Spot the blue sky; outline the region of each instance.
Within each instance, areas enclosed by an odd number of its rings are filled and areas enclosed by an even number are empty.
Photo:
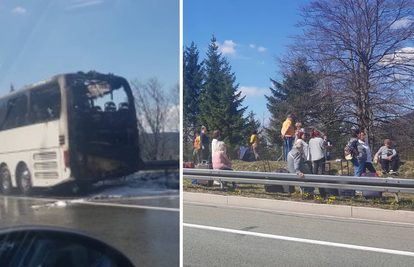
[[[220,46],[224,56],[226,56],[236,76],[236,83],[240,83],[239,88],[247,97],[243,103],[256,113],[256,119],[267,119],[270,115],[266,107],[265,94],[270,95],[270,78],[281,80],[274,57],[283,55],[285,51],[285,45],[292,43],[288,36],[302,31],[294,26],[301,18],[298,14],[299,6],[311,2],[307,0],[280,1],[270,0],[248,1],[250,0],[229,1],[215,0],[205,1],[183,0],[183,46],[189,46],[194,41],[200,53],[200,60],[204,59],[209,44],[212,36],[214,34]]]
[[[179,36],[179,0],[23,0],[0,0],[0,35],[2,40],[0,44],[0,95],[7,93],[12,83],[16,89],[61,73],[94,70],[105,73],[113,73],[124,77],[129,80],[138,79],[145,83],[149,78],[157,77],[167,90],[179,82],[179,53],[180,49]]]

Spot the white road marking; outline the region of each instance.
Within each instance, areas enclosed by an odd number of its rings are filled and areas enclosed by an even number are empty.
[[[223,228],[208,226],[185,223],[183,223],[183,227],[195,228],[200,229],[238,234],[259,237],[275,239],[296,242],[327,246],[344,248],[358,250],[375,252],[414,257],[414,252],[404,251],[371,247],[355,245],[339,243],[323,241],[307,239],[298,238],[276,235],[268,234],[238,230]]]

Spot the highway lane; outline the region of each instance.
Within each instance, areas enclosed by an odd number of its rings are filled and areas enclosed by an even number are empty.
[[[81,197],[60,196],[50,193],[37,195],[33,197],[13,196],[0,196],[0,227],[9,227],[19,225],[50,225],[74,229],[90,234],[119,249],[138,266],[179,266],[179,253],[180,249],[179,240],[179,191],[157,186],[130,187],[130,186],[105,187],[95,190],[93,194]]]
[[[347,219],[323,216],[312,216],[301,214],[283,213],[261,210],[257,210],[197,204],[184,202],[183,253],[184,266],[353,266],[413,266],[414,258],[414,224],[400,224],[363,220]],[[324,241],[323,245],[319,241]]]

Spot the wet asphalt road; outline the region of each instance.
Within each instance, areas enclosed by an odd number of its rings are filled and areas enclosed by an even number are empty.
[[[50,225],[74,229],[92,235],[115,247],[125,254],[137,266],[179,266],[179,191],[160,186],[155,183],[144,182],[147,186],[127,186],[103,187],[97,190],[92,194],[81,198],[70,196],[63,197],[47,193],[32,197],[14,196],[0,196],[0,228],[20,225]]]

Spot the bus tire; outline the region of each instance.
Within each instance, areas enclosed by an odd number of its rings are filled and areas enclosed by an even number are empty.
[[[30,195],[32,192],[32,188],[33,188],[31,176],[30,172],[26,165],[23,164],[23,165],[18,168],[17,176],[17,180],[19,188],[22,194],[26,195]]]
[[[8,167],[6,165],[2,167],[0,171],[0,172],[1,192],[5,195],[10,195],[12,191],[13,187],[12,188],[11,174]]]

